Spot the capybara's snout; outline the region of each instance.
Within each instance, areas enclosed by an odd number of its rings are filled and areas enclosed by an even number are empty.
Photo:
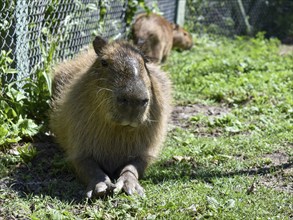
[[[117,112],[116,116],[120,116],[116,118],[118,123],[122,125],[135,125],[142,124],[147,118],[150,101],[150,96],[148,91],[145,87],[144,85],[138,85],[140,84],[129,87],[123,88],[123,89],[116,92],[116,97],[115,99]]]

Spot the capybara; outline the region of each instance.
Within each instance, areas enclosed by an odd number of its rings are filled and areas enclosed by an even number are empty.
[[[50,127],[56,138],[57,143],[64,149],[78,176],[87,186],[86,195],[90,198],[108,195],[113,191],[118,191],[122,189],[128,194],[136,193],[140,195],[145,193],[138,180],[143,174],[148,165],[156,158],[166,134],[167,122],[171,109],[171,84],[166,73],[160,70],[155,64],[149,63],[141,52],[133,45],[124,41],[117,41],[109,42],[97,36],[93,42],[94,50],[83,53],[76,58],[61,64],[56,68],[54,80],[54,95],[52,99],[52,111],[50,115]]]
[[[172,48],[177,48],[186,50],[191,48],[193,44],[191,34],[178,25],[171,23],[161,16],[157,14],[153,13],[150,14],[145,13],[138,15],[132,27],[132,35],[133,41],[135,45],[139,46],[144,53],[155,61],[159,63],[165,61],[170,52]]]

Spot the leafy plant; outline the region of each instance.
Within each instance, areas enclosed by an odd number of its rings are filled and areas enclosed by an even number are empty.
[[[17,71],[10,68],[12,60],[5,51],[1,51],[1,61],[0,59],[2,75],[1,73],[2,81],[1,85],[0,104],[1,108],[0,109],[0,144],[5,146],[19,141],[24,137],[32,137],[38,132],[46,120],[46,113],[49,108],[48,102],[50,95],[51,80],[49,76],[49,72],[52,62],[53,53],[55,49],[53,45],[46,58],[43,69],[39,69],[36,73],[35,79],[30,78],[29,76],[21,81],[13,81],[9,83],[3,80],[8,78],[15,79],[17,76]],[[22,86],[19,88],[20,82]]]
[[[133,22],[133,19],[138,10],[138,7],[142,8],[147,14],[151,13],[151,10],[147,5],[145,1],[146,0],[132,0],[128,1],[126,12],[126,24],[129,25]]]
[[[8,83],[4,83],[4,79],[9,77],[14,78],[17,71],[10,68],[10,63],[11,65],[13,59],[9,58],[9,54],[4,51],[1,51],[1,61],[0,59],[1,66],[2,78],[0,100],[0,137],[0,146],[16,142],[20,140],[22,136],[31,136],[37,132],[38,126],[30,119],[26,118],[25,105],[25,97],[22,91],[17,90],[16,82]]]
[[[26,163],[30,162],[37,154],[37,149],[36,151],[35,147],[28,143],[23,146],[22,146],[17,149],[19,153],[20,158]]]

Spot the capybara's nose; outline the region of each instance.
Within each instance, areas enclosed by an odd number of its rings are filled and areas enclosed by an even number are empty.
[[[123,96],[124,95],[117,97],[117,103],[122,107],[126,107],[137,108],[144,107],[148,104],[149,100],[148,98],[142,97],[131,97]]]
[[[120,95],[122,96],[117,97],[117,104],[123,107],[139,108],[147,106],[149,99],[146,97],[133,97],[124,95]]]
[[[188,50],[192,49],[193,45],[193,43],[191,43],[188,48]]]

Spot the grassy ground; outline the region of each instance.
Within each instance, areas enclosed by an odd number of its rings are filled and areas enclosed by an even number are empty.
[[[260,36],[256,39],[237,39],[233,40],[204,37],[196,39],[196,44],[192,50],[181,53],[174,51],[163,68],[169,72],[174,85],[174,110],[169,128],[169,134],[159,160],[149,168],[144,178],[141,182],[146,191],[146,198],[132,197],[121,194],[101,200],[89,201],[83,199],[83,187],[77,180],[63,158],[63,154],[54,145],[50,137],[43,135],[37,137],[34,144],[24,142],[0,151],[0,218],[7,219],[200,219],[204,218],[217,219],[293,219],[293,168],[292,164],[293,142],[293,55],[281,53],[277,42],[265,40]]]

